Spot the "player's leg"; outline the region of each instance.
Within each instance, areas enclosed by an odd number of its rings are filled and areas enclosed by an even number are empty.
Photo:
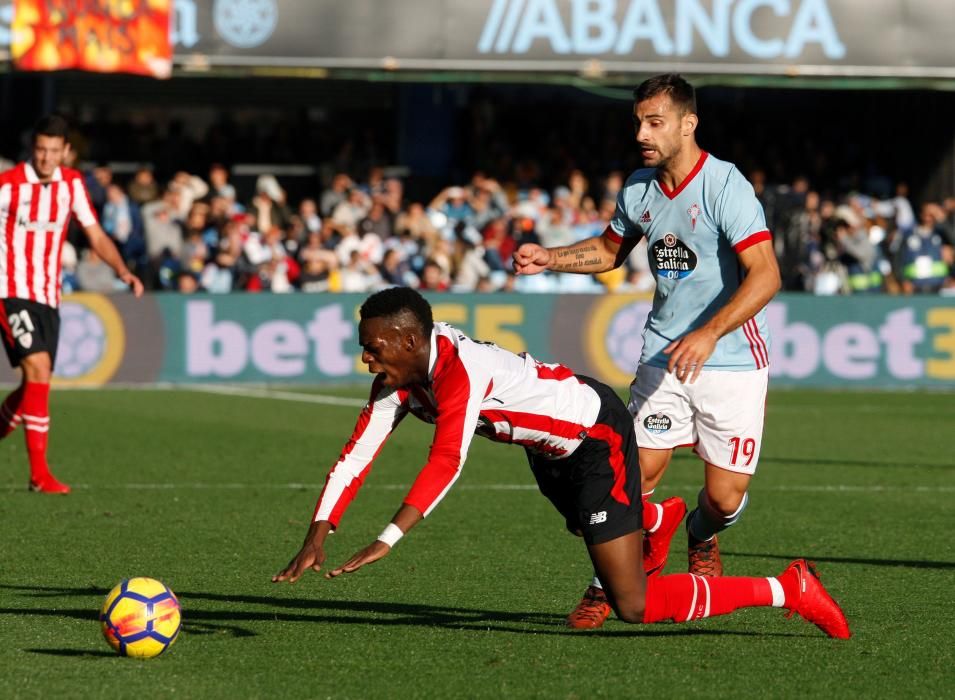
[[[692,410],[685,386],[663,368],[640,364],[630,388],[629,409],[632,415],[635,434],[638,446],[644,508],[644,569],[651,577],[662,571],[667,559],[671,540],[686,512],[686,505],[681,498],[673,497],[658,503],[650,499],[671,461],[674,447],[693,445],[696,441]]]
[[[52,358],[48,352],[36,352],[23,358],[21,365],[24,374],[23,395],[21,408],[27,451],[30,464],[30,485],[32,490],[47,493],[68,493],[70,490],[68,486],[60,482],[51,474],[47,460],[47,450],[50,425],[49,410],[49,401],[50,381],[52,373]]]
[[[658,503],[651,500],[654,491],[670,462],[674,446],[691,444],[695,441],[691,410],[682,385],[662,368],[640,364],[630,388],[629,411],[631,415],[638,448],[643,509],[642,526],[645,532],[643,539],[643,569],[650,577],[659,574],[666,564],[671,540],[686,512],[686,505],[681,498],[672,497]],[[578,605],[568,618],[568,625],[594,627],[597,616],[594,611],[610,613],[604,602],[605,597],[599,575],[595,575]]]
[[[23,395],[23,381],[20,385],[6,396],[0,407],[0,440],[10,434],[22,421],[19,411]],[[11,366],[15,369],[19,367],[21,349],[17,344],[8,317],[7,309],[4,300],[0,299],[0,337]]]
[[[23,395],[23,382],[18,387],[8,394],[0,406],[0,439],[3,439],[16,429],[22,421],[19,411]]]
[[[687,511],[686,504],[681,497],[669,497],[660,502],[651,501],[656,486],[670,462],[673,450],[645,448],[638,449],[642,481],[643,517],[643,567],[648,576],[655,576],[661,573],[667,561],[671,541]]]
[[[698,439],[696,450],[705,463],[705,485],[698,495],[697,506],[687,517],[689,572],[699,575],[722,576],[722,563],[719,553],[718,534],[737,522],[747,506],[749,482],[758,465],[764,418],[768,371],[764,369],[744,372],[705,371],[689,390],[695,411],[695,423]]]
[[[49,406],[50,385],[58,342],[59,330],[59,315],[57,310],[44,304],[21,300],[8,300],[9,321],[16,343],[20,348],[19,364],[23,375],[23,393],[20,408],[31,472],[30,483],[31,490],[46,493],[69,493],[70,488],[56,479],[50,472],[47,460],[47,449],[50,425]]]
[[[622,621],[633,623],[644,623],[644,608],[646,597],[647,578],[642,566],[643,554],[643,531],[638,529],[632,532],[605,542],[588,544],[588,550],[597,576],[602,583],[607,601],[612,609]]]
[[[578,537],[582,536],[581,526],[579,522],[570,472],[561,462],[539,458],[528,452],[528,460],[540,491],[564,517],[567,530]],[[600,627],[611,613],[611,609],[599,579],[595,577],[592,583],[588,586],[579,602],[566,619],[566,624],[570,627],[578,629],[591,629]]]
[[[596,423],[590,430],[588,436],[567,462],[565,472],[571,475],[568,487],[580,532],[586,541],[595,565],[595,576],[578,605],[567,618],[567,625],[576,628],[595,628],[601,626],[612,610],[601,580],[593,548],[621,537],[641,532],[643,504],[640,489],[640,469],[631,415],[617,395],[608,387],[585,377],[580,377],[601,396],[601,409]],[[636,565],[642,575],[642,556],[638,537],[636,548]],[[633,600],[628,592],[623,599],[631,609]],[[624,578],[629,580],[630,572],[628,563]],[[616,590],[622,590],[619,582]]]
[[[800,560],[793,562],[781,575],[774,577],[729,577],[713,578],[688,574],[680,574],[647,578],[642,569],[642,532],[638,530],[609,541],[587,546],[595,569],[603,582],[608,602],[622,621],[632,623],[652,623],[667,620],[679,623],[728,614],[740,608],[753,607],[784,607],[790,611],[789,615],[798,614],[833,638],[848,638],[850,634],[848,624],[843,612],[821,584],[812,565]]]
[[[747,490],[750,479],[749,475],[732,472],[707,462],[705,466],[705,487],[698,493],[697,505],[687,518],[688,552],[689,573],[706,576],[722,576],[723,570],[719,551],[717,535],[737,522],[748,504]]]

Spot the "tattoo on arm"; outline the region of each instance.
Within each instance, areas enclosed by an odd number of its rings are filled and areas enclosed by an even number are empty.
[[[597,252],[596,246],[592,245],[588,245],[586,246],[575,246],[559,249],[556,252],[556,258],[564,258],[573,256],[574,258],[579,259],[587,253]]]

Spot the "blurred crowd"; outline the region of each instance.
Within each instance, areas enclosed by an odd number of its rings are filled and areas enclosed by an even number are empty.
[[[879,197],[854,191],[839,198],[821,197],[805,178],[797,178],[791,185],[767,186],[761,172],[756,171],[749,176],[762,202],[772,231],[785,289],[824,295],[870,293],[911,294],[955,294],[955,197],[948,197],[942,202],[924,201],[916,210],[910,199],[907,185],[903,182],[896,184],[893,195]]]
[[[551,189],[500,182],[477,171],[467,181],[440,189],[430,201],[408,201],[402,179],[372,166],[360,180],[340,171],[312,196],[291,202],[279,179],[269,173],[258,176],[250,197],[241,199],[226,167],[216,164],[202,175],[178,172],[167,182],[157,182],[152,170],[144,167],[122,181],[107,167],[93,167],[87,174],[88,189],[102,225],[148,288],[184,292],[367,292],[393,285],[407,285],[426,291],[496,292],[648,292],[655,286],[643,243],[637,246],[621,269],[599,276],[548,274],[516,278],[511,271],[511,252],[524,241],[549,246],[565,245],[601,232],[612,215],[625,174],[618,170],[591,181],[579,170],[571,171],[565,183]],[[835,198],[820,196],[803,177],[788,185],[768,185],[761,171],[748,173],[764,206],[787,289],[823,295],[870,293],[955,293],[953,249],[955,197],[913,208],[905,184],[898,184],[894,196],[878,198],[858,192]],[[85,238],[74,230],[63,253],[65,290],[108,292],[122,288],[109,267],[90,250],[81,248]]]

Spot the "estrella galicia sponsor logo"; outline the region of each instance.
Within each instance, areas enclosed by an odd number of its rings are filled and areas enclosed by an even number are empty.
[[[651,260],[659,277],[672,280],[682,279],[688,276],[695,270],[698,261],[697,255],[674,234],[669,232],[651,245]]]
[[[651,433],[658,434],[668,431],[672,426],[672,422],[670,418],[664,414],[658,413],[646,417],[643,422],[645,428]]]
[[[215,0],[213,12],[213,20],[217,32],[225,41],[237,48],[253,48],[262,44],[269,39],[277,26],[278,18],[278,8],[276,0]]]

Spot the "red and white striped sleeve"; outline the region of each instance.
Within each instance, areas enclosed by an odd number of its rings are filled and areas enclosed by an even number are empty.
[[[69,182],[70,188],[71,211],[76,217],[80,224],[85,228],[98,224],[98,220],[80,171],[68,170],[65,174]]]
[[[315,509],[312,522],[327,520],[337,529],[340,519],[362,485],[371,465],[394,428],[406,414],[407,391],[388,389],[377,378],[373,384],[369,401],[361,411],[352,435],[344,447],[338,460],[329,473]]]
[[[437,334],[438,356],[432,383],[437,412],[434,437],[427,462],[417,476],[404,502],[427,516],[446,494],[460,474],[480,416],[480,406],[492,376],[490,369],[475,363],[465,364],[458,351],[448,338]]]

